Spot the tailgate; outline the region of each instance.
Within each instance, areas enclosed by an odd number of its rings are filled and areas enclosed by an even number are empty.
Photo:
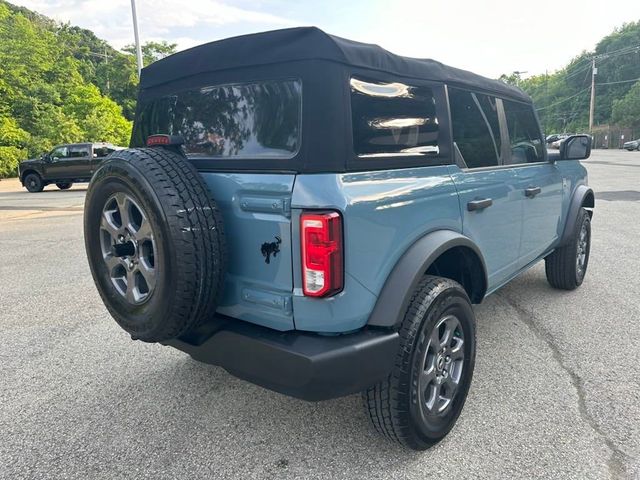
[[[219,305],[218,313],[280,330],[289,330],[294,328],[292,305],[293,280],[292,275],[291,218],[290,214],[291,196],[295,179],[295,174],[215,173],[201,173],[222,213],[227,242],[228,268],[223,296]]]

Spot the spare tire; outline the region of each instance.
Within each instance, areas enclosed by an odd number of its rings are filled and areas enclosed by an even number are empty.
[[[105,305],[117,323],[135,339],[150,342],[160,342],[181,336],[214,314],[223,285],[226,263],[225,239],[221,215],[204,181],[191,163],[179,153],[157,147],[117,151],[97,170],[89,186],[85,202],[84,221],[85,247],[94,281]]]

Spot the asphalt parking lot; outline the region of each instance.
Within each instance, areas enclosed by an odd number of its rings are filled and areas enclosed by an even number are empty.
[[[14,181],[0,181],[0,478],[335,478],[576,478],[640,478],[640,223],[640,152],[595,151],[586,163],[596,195],[592,251],[588,275],[582,287],[572,293],[553,290],[547,285],[541,263],[477,306],[478,348],[476,371],[467,404],[456,427],[443,443],[424,453],[407,452],[378,437],[367,422],[358,396],[313,404],[288,398],[235,379],[222,369],[201,364],[168,347],[133,342],[110,318],[94,287],[84,253],[82,222],[83,185],[64,192],[49,188],[42,194],[29,194]]]

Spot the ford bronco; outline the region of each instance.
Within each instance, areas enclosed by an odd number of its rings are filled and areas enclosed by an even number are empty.
[[[446,436],[461,412],[471,381],[476,350],[475,304],[542,259],[551,286],[571,290],[582,284],[589,260],[593,195],[579,160],[590,156],[590,136],[576,135],[563,140],[559,152],[548,153],[531,99],[517,88],[430,60],[402,58],[377,47],[331,36],[315,28],[295,28],[233,38],[202,45],[158,61],[143,70],[130,149],[114,152],[93,177],[87,195],[84,221],[86,249],[95,284],[111,315],[134,339],[168,345],[258,385],[305,400],[316,401],[361,392],[367,413],[378,432],[412,449],[426,449]]]

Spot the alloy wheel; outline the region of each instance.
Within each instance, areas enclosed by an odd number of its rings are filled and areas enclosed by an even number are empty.
[[[146,213],[132,197],[124,193],[119,192],[110,197],[103,208],[100,225],[100,236],[102,257],[110,279],[117,292],[129,303],[133,305],[139,305],[145,303],[152,295],[156,287],[155,240],[154,235],[150,222]]]
[[[438,321],[430,335],[419,365],[421,369],[418,378],[418,399],[420,403],[420,409],[425,417],[446,415],[455,397],[461,382],[464,365],[464,335],[459,319],[453,315],[447,315]]]
[[[583,222],[579,235],[578,240],[577,252],[576,259],[576,267],[579,278],[583,278],[585,271],[585,266],[587,258],[588,249],[589,235],[586,222]]]

